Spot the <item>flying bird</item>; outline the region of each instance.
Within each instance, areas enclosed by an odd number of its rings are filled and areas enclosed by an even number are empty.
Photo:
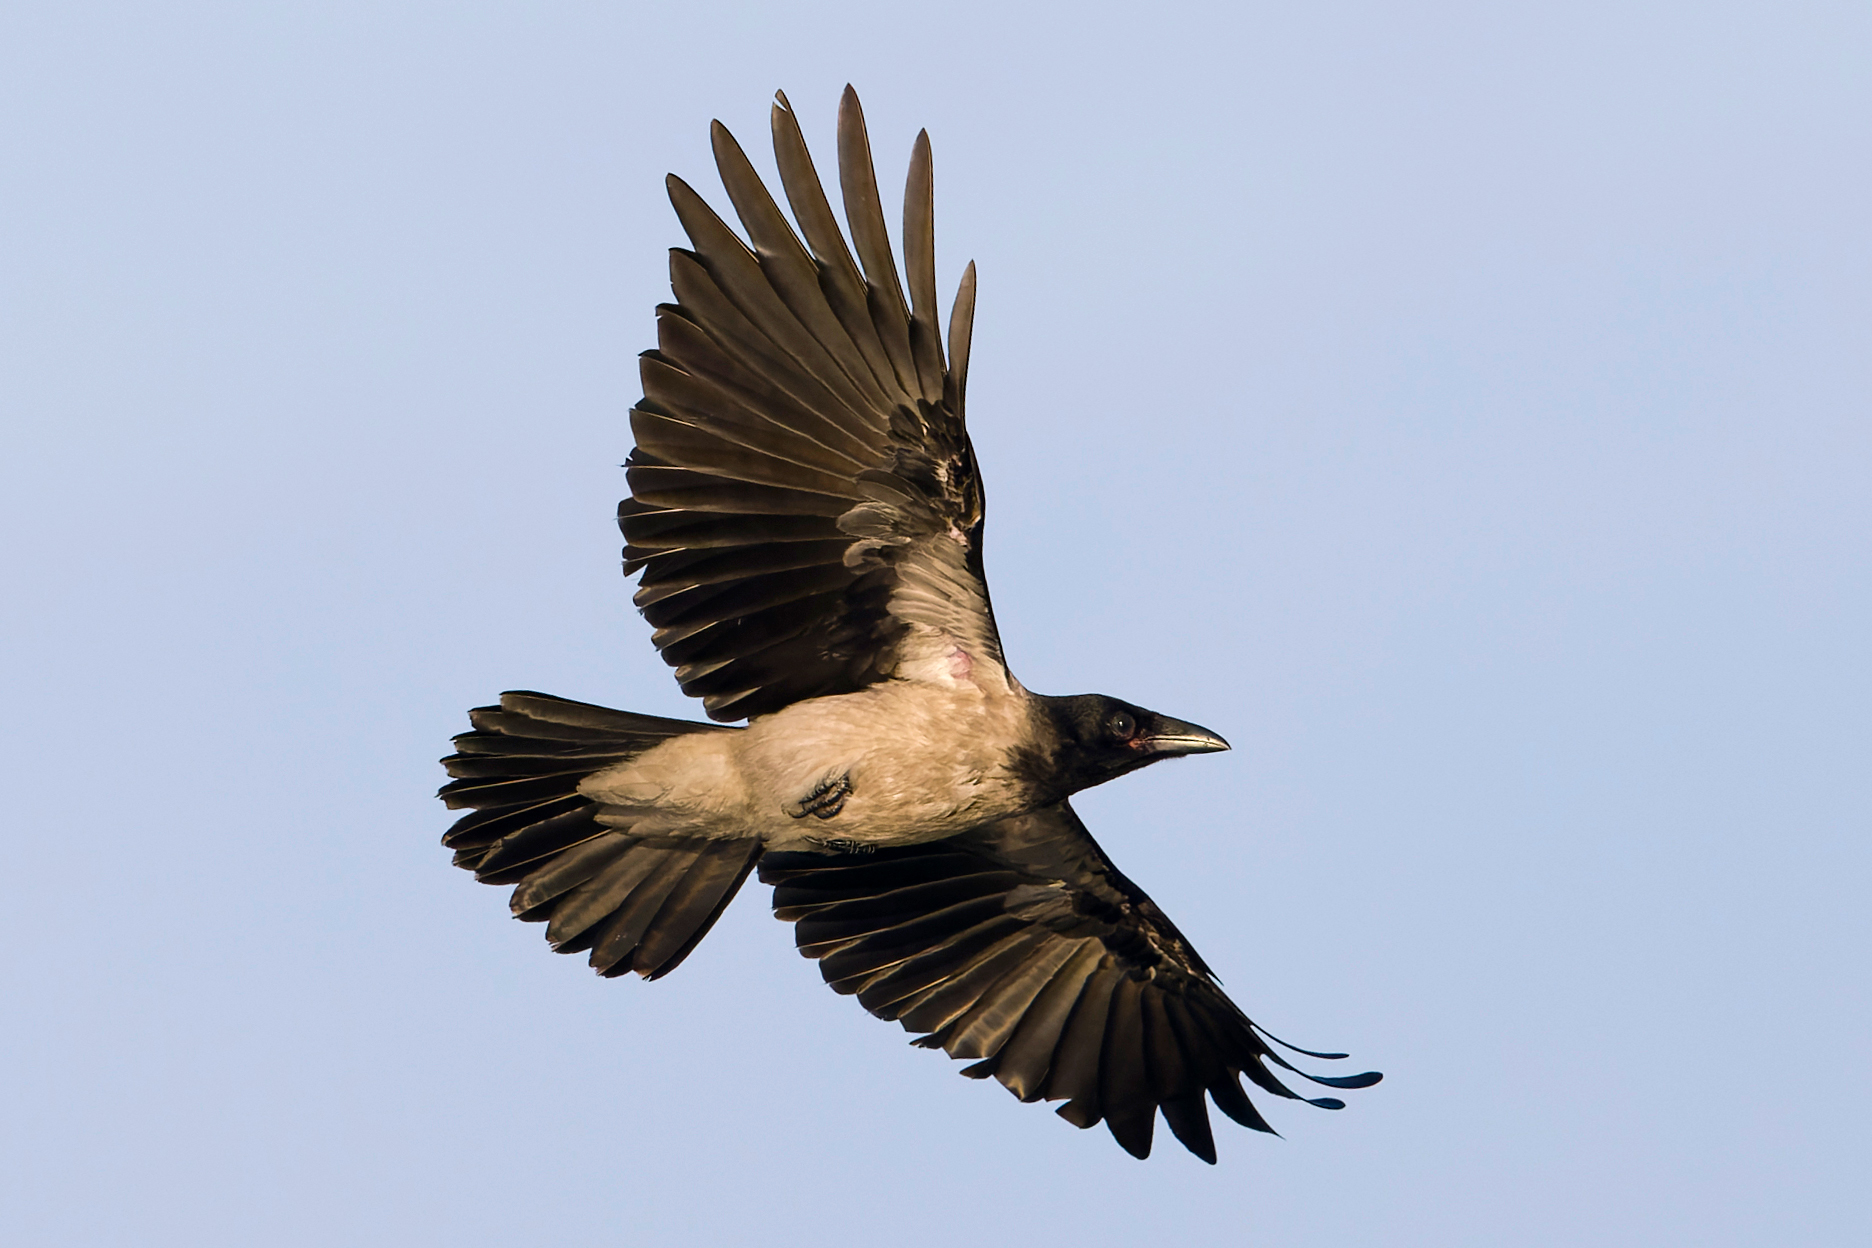
[[[1205,1098],[1244,1127],[1272,1131],[1240,1082],[1292,1099],[1276,1068],[1336,1089],[1368,1087],[1381,1077],[1304,1075],[1276,1049],[1336,1060],[1285,1045],[1249,1020],[1169,918],[1111,862],[1071,808],[1071,795],[1164,759],[1229,749],[1215,732],[1109,696],[1036,696],[1014,677],[1004,657],[983,568],[984,491],[963,419],[977,276],[967,267],[942,335],[935,280],[931,149],[926,131],[914,143],[903,208],[904,279],[894,262],[859,100],[848,86],[839,105],[837,155],[847,243],[784,94],[771,109],[774,152],[793,227],[727,129],[713,123],[713,153],[746,241],[677,176],[668,192],[692,248],[671,250],[672,302],[658,306],[658,347],[643,354],[626,499],[619,505],[626,575],[640,574],[634,600],[684,692],[700,698],[712,723],[663,719],[522,691],[471,712],[440,796],[467,813],[443,840],[483,883],[515,886],[509,904],[561,953],[586,952],[600,975],[659,977],[679,966],[755,870],[832,988],[968,1065],[961,1074],[997,1080],[1022,1101],[1064,1101],[1057,1113],[1082,1129],[1104,1122],[1124,1150],[1147,1157],[1156,1115],[1204,1162],[1217,1158]]]

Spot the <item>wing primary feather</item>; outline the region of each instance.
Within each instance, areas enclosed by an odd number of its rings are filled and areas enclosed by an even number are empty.
[[[807,243],[818,263],[821,285],[834,312],[867,363],[874,380],[893,404],[914,402],[903,387],[873,321],[866,292],[866,284],[832,212],[796,118],[783,93],[777,93],[771,117],[775,155],[787,199]]]
[[[1346,1053],[1318,1052],[1303,1049],[1279,1038],[1260,1025],[1254,1024],[1254,1030],[1262,1036],[1276,1044],[1295,1053],[1323,1060],[1341,1060],[1350,1056]]]
[[[975,262],[971,260],[965,268],[952,309],[949,324],[949,365],[945,381],[944,402],[960,419],[965,414],[967,374],[972,335],[977,283]]]
[[[1154,987],[1144,992],[1146,1046],[1154,1093],[1167,1123],[1178,1140],[1209,1165],[1216,1162],[1214,1141],[1203,1099],[1204,1083],[1196,1074],[1200,1060],[1188,1052],[1187,1039],[1175,1025],[1169,992]]]
[[[1303,1076],[1320,1085],[1345,1090],[1355,1090],[1373,1086],[1381,1081],[1383,1076],[1381,1072],[1371,1071],[1349,1076],[1316,1076],[1300,1071]]]
[[[1140,1003],[1144,1048],[1147,1057],[1151,1094],[1158,1103],[1186,1094],[1195,1086],[1179,1038],[1172,1029],[1164,1000],[1165,992],[1154,983],[1141,992]]]
[[[1191,1004],[1184,994],[1165,992],[1159,999],[1186,1065],[1191,1086],[1207,1086],[1224,1076],[1227,1064],[1223,1053],[1209,1032],[1197,1024],[1192,1015]]]
[[[702,265],[733,304],[790,358],[793,365],[827,390],[854,420],[863,423],[871,405],[827,349],[777,293],[758,257],[683,179],[669,174],[669,197]]]
[[[1230,1071],[1223,1077],[1210,1084],[1208,1091],[1216,1106],[1237,1123],[1252,1130],[1278,1136],[1279,1134],[1263,1117],[1242,1088],[1235,1072]]]
[[[927,130],[921,131],[915,141],[906,182],[903,217],[906,280],[910,289],[912,349],[923,397],[932,403],[941,400],[944,391],[942,350],[936,292],[932,152]]]
[[[1225,999],[1203,1002],[1199,1009],[1194,1001],[1188,1015],[1192,1025],[1208,1034],[1212,1043],[1231,1069],[1236,1069],[1262,1090],[1287,1099],[1302,1099],[1273,1076],[1261,1061],[1269,1052],[1245,1018]]]
[[[819,262],[850,282],[853,293],[861,291],[864,279],[839,229],[796,116],[783,91],[777,91],[770,118],[775,145],[776,162],[791,206],[808,245]]]
[[[723,288],[699,254],[674,247],[670,251],[671,286],[683,310],[728,352],[739,356],[742,364],[786,396],[788,406],[814,411],[875,453],[883,443],[884,432],[871,419],[851,410],[847,402],[793,358],[784,345],[769,336],[770,327],[756,322]],[[683,189],[689,197],[695,195],[684,184]],[[736,238],[734,246],[747,250]],[[698,196],[696,203],[706,211]],[[733,237],[724,224],[721,229]]]
[[[775,293],[833,359],[871,407],[887,409],[893,404],[878,387],[872,372],[826,298],[814,260],[786,220],[732,134],[718,120],[711,125],[712,145],[723,183]]]
[[[1216,1165],[1217,1157],[1213,1133],[1201,1089],[1192,1094],[1164,1101],[1161,1106],[1164,1118],[1175,1136],[1189,1151],[1208,1164]]]
[[[848,226],[867,281],[867,307],[902,389],[911,396],[923,393],[911,348],[908,315],[888,239],[862,110],[855,92],[848,84],[842,96],[839,110],[838,145],[841,185]]]
[[[1114,988],[1099,1065],[1099,1090],[1107,1128],[1122,1147],[1140,1160],[1149,1157],[1156,1108],[1146,1054],[1141,982],[1128,974],[1120,977]]]
[[[1370,1071],[1350,1076],[1315,1076],[1289,1062],[1276,1053],[1266,1050],[1266,1057],[1282,1068],[1320,1085],[1342,1089],[1357,1089],[1371,1086],[1382,1080],[1381,1072]],[[1333,1108],[1343,1107],[1334,1104]]]
[[[672,247],[669,251],[671,288],[678,301],[667,314],[659,306],[660,320],[687,321],[713,341],[723,356],[739,371],[758,379],[762,386],[781,393],[789,407],[817,413],[836,405],[832,398],[723,291],[697,252]],[[660,348],[681,362],[680,345],[660,341]],[[683,186],[677,195],[686,199],[695,193],[675,178],[673,184]]]

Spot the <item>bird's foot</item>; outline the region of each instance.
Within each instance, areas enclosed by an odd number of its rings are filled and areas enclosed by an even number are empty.
[[[838,815],[853,788],[849,772],[834,779],[824,779],[800,801],[785,808],[786,814],[797,819],[811,815],[822,820],[828,820]]]
[[[809,837],[808,840],[828,852],[840,854],[870,854],[875,852],[878,847],[875,843],[842,838],[825,838]]]

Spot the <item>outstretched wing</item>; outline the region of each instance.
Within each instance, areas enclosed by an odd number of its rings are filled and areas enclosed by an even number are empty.
[[[751,247],[678,178],[669,178],[670,196],[694,249],[671,251],[673,303],[659,306],[659,347],[641,357],[644,398],[631,412],[637,446],[627,466],[631,495],[619,507],[627,574],[642,570],[636,602],[655,629],[654,642],[682,684],[718,721],[757,716],[805,698],[853,691],[885,678],[1007,680],[980,561],[984,499],[962,415],[975,282],[969,266],[950,317],[948,362],[937,323],[930,149],[926,131],[916,140],[906,189],[904,232],[910,299],[907,306],[887,236],[859,102],[849,86],[840,105],[838,148],[844,205],[854,247],[841,235],[789,105],[780,95],[771,113],[776,158],[803,244],[728,131],[717,122],[712,132],[717,165]]]
[[[1217,1159],[1204,1097],[1245,1127],[1272,1131],[1241,1087],[1240,1076],[1276,1096],[1299,1099],[1277,1078],[1269,1063],[1335,1089],[1362,1088],[1380,1081],[1376,1072],[1334,1078],[1307,1075],[1275,1052],[1269,1037],[1230,1001],[1200,957],[1149,897],[1116,870],[1066,801],[947,840],[866,854],[769,853],[760,860],[760,878],[775,885],[776,917],[796,922],[797,943],[838,993],[855,994],[868,1011],[924,1035],[914,1043],[978,1061],[961,1072],[979,1078],[992,1075],[1023,1101],[1064,1100],[1060,1115],[1083,1129],[1104,1120],[1120,1145],[1140,1159],[1148,1155],[1158,1109],[1183,1145],[1209,1163]],[[1337,1110],[1344,1103],[1324,1096],[1309,1103]],[[1306,1053],[1335,1060],[1344,1054]]]

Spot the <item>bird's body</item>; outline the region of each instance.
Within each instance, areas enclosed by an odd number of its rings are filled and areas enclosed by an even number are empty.
[[[740,732],[681,736],[587,778],[578,789],[618,813],[598,819],[628,825],[642,818],[665,820],[701,835],[754,837],[769,849],[874,848],[936,841],[1038,805],[1033,779],[1015,766],[1008,744],[1031,736],[1035,700],[1019,688],[988,692],[965,681],[951,687],[891,680],[854,693],[810,699],[756,719]],[[847,786],[836,815],[800,809],[812,794]]]
[[[632,411],[631,495],[619,507],[627,573],[641,573],[636,601],[685,692],[701,698],[715,724],[664,719],[521,692],[470,713],[475,730],[457,737],[444,799],[469,810],[443,839],[481,882],[515,885],[509,905],[561,952],[587,951],[600,974],[663,976],[683,961],[755,869],[831,986],[989,1076],[1023,1099],[1064,1100],[1060,1114],[1083,1128],[1104,1120],[1127,1151],[1147,1156],[1157,1113],[1195,1154],[1215,1160],[1205,1098],[1245,1126],[1270,1131],[1239,1082],[1293,1099],[1269,1066],[1295,1070],[1233,1003],[1171,921],[1111,863],[1069,806],[1070,795],[1165,758],[1228,749],[1217,734],[1106,695],[1035,696],[1008,671],[981,563],[985,500],[963,417],[975,289],[974,265],[966,268],[944,338],[936,312],[931,163],[927,135],[918,136],[905,193],[906,281],[900,281],[880,206],[861,110],[849,87],[840,108],[838,154],[849,247],[783,96],[773,111],[775,157],[798,233],[720,123],[713,129],[716,162],[748,238],[744,243],[684,182],[670,178],[671,201],[695,248],[670,253],[675,303],[659,306],[658,347],[642,356],[643,399]],[[1371,1074],[1311,1080],[1342,1089],[1377,1082]]]

